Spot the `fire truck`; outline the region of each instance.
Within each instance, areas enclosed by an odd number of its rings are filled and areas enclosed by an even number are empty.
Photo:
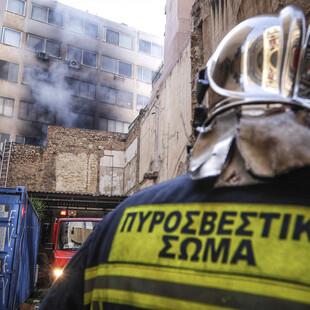
[[[93,231],[98,223],[102,218],[76,218],[76,211],[72,211],[62,210],[60,213],[60,217],[55,219],[53,226],[52,241],[52,277],[54,281],[62,274],[63,269],[68,262],[73,256],[76,252],[81,246],[87,238]]]

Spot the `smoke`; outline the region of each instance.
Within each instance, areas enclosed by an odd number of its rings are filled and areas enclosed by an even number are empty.
[[[93,128],[93,104],[86,98],[83,99],[83,94],[79,94],[79,83],[88,78],[79,73],[78,79],[69,79],[72,74],[65,63],[57,60],[55,61],[50,60],[46,68],[34,68],[26,67],[25,72],[24,79],[30,88],[34,105],[35,115],[31,120],[38,122],[42,125],[32,124],[32,136],[41,137],[40,145],[45,145],[46,140],[47,126],[52,125],[62,126],[66,127]]]
[[[75,118],[73,113],[71,113],[72,99],[73,92],[71,88],[66,87],[65,80],[66,70],[63,63],[53,62],[46,70],[39,68],[31,68],[28,72],[26,79],[31,91],[34,101],[37,114],[37,118],[47,122],[49,124],[54,124],[69,127],[75,125]]]

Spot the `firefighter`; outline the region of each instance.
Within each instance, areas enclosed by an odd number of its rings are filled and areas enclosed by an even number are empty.
[[[310,68],[310,54],[309,35],[305,31],[305,16],[298,7],[288,6],[283,9],[278,16],[258,16],[244,21],[228,33],[208,62],[206,68],[199,73],[197,91],[197,97],[201,105],[196,114],[195,124],[198,137],[191,154],[190,170],[188,174],[138,192],[123,202],[103,220],[66,267],[63,276],[57,280],[42,304],[41,309],[273,309],[310,309],[310,187],[309,183],[310,147]]]

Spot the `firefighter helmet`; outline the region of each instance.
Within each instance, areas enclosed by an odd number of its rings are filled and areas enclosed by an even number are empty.
[[[225,37],[207,63],[206,68],[199,72],[197,84],[197,98],[201,106],[195,113],[194,126],[199,136],[191,154],[190,172],[193,179],[198,179],[223,175],[223,171],[229,162],[228,158],[234,143],[244,163],[245,170],[250,171],[251,176],[272,177],[304,165],[310,165],[310,144],[306,151],[298,153],[299,148],[295,139],[288,139],[283,136],[283,128],[289,127],[295,131],[302,130],[300,136],[305,140],[310,139],[310,128],[306,125],[301,127],[291,107],[296,107],[310,112],[310,26],[306,35],[305,27],[305,17],[302,10],[294,6],[288,6],[281,10],[278,16],[264,15],[251,18],[244,21],[231,30]],[[265,131],[255,138],[246,135],[250,128]],[[263,136],[266,147],[258,160],[257,150]],[[283,112],[277,115],[270,116],[270,107],[280,107]],[[277,156],[267,152],[267,141],[271,141],[268,146],[273,145],[274,153],[278,150]],[[286,154],[292,154],[291,158],[283,159],[284,150],[291,150]],[[207,89],[211,90],[208,100],[204,100]],[[221,100],[216,99],[215,93],[221,96]],[[275,122],[280,130],[274,131]],[[269,139],[271,130],[275,136]],[[244,118],[236,115],[247,116],[246,122]],[[206,101],[207,111],[203,104]],[[286,165],[281,165],[285,161]]]
[[[310,45],[309,41],[310,27],[306,36],[305,29],[305,18],[302,10],[294,6],[289,6],[281,10],[279,16],[258,16],[245,20],[229,32],[222,41],[208,62],[206,68],[199,73],[197,92],[198,101],[201,101],[209,87],[218,94],[227,98],[217,103],[213,102],[208,102],[208,117],[212,118],[222,111],[238,105],[247,105],[261,103],[279,103],[298,106],[310,110]]]

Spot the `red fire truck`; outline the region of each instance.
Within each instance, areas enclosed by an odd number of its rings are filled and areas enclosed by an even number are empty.
[[[103,218],[84,218],[68,217],[66,210],[62,210],[60,214],[64,218],[56,218],[53,227],[53,247],[52,260],[53,278],[54,280],[62,274],[62,270],[75,253],[87,238],[93,231],[98,223]],[[70,216],[74,216],[74,214],[69,214]]]

